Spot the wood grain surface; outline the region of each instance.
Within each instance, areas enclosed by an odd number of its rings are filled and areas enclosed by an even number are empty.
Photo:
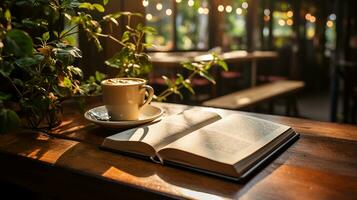
[[[64,114],[63,124],[48,135],[38,132],[24,130],[0,136],[0,179],[26,187],[34,191],[44,193],[51,197],[63,199],[68,198],[88,199],[98,198],[102,199],[123,198],[127,199],[134,198],[157,199],[170,198],[205,199],[239,198],[246,199],[357,199],[357,127],[355,126],[313,121],[293,118],[240,112],[291,126],[302,135],[300,139],[269,163],[256,172],[253,177],[243,183],[237,183],[218,178],[167,166],[163,166],[139,159],[104,151],[98,148],[105,137],[119,131],[107,130],[88,122],[74,109],[67,109]],[[160,106],[166,111],[166,115],[174,114],[192,107],[184,105],[153,103],[153,105]],[[234,111],[201,107],[202,109],[214,111],[224,116],[239,111]]]

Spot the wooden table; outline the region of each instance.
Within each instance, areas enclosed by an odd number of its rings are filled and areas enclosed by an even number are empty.
[[[146,161],[104,151],[98,148],[104,137],[113,134],[118,131],[109,131],[88,122],[74,109],[67,109],[62,124],[48,136],[42,133],[33,131],[21,131],[0,136],[0,180],[17,184],[55,198],[102,199],[128,199],[132,198],[149,199],[176,198],[201,199],[223,199],[228,198],[257,199],[357,199],[357,126],[313,121],[293,118],[247,113],[251,115],[291,126],[301,135],[300,139],[260,170],[250,179],[245,183],[237,183],[193,172],[167,166],[163,166]],[[183,105],[158,103],[152,103],[165,109],[167,115],[174,114],[191,107]],[[238,112],[220,109],[206,108],[201,109],[210,110],[225,115]]]
[[[193,51],[191,52],[163,52],[149,53],[152,62],[154,66],[178,68],[182,62],[193,61],[199,61],[212,59],[208,52]],[[251,66],[251,86],[255,86],[257,78],[257,63],[259,60],[270,59],[274,59],[278,58],[278,53],[274,51],[256,51],[252,52],[242,51],[232,51],[228,52],[225,52],[219,55],[222,59],[230,63],[240,63],[246,61],[250,61],[251,63],[250,68]]]

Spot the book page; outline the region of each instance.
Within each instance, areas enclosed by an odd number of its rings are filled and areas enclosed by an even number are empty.
[[[167,117],[156,123],[145,126],[140,127],[131,129],[125,131],[106,138],[106,140],[124,141],[137,142],[142,142],[148,144],[157,150],[164,146],[165,146],[206,125],[212,123],[221,118],[217,113],[211,112],[203,111],[199,109],[190,109],[192,110],[187,110],[179,114]]]
[[[290,127],[248,116],[239,114],[234,114],[209,125],[168,145],[162,150],[163,152],[167,149],[175,149],[180,150],[215,161],[233,165],[240,160],[251,154],[290,128]]]

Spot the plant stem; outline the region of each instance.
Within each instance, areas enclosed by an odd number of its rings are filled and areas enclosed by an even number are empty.
[[[60,40],[68,36],[67,34],[71,32],[74,28],[78,27],[78,24],[75,25],[66,31],[62,36],[60,34],[60,37],[58,39]],[[79,33],[77,32],[79,31],[75,32],[75,33]],[[70,35],[73,34],[72,32]]]
[[[125,46],[125,44],[114,37],[110,35],[101,34],[97,33],[96,35],[102,37],[109,38],[116,42],[122,46]]]
[[[21,98],[22,100],[23,96],[22,94],[13,82],[10,77],[6,76],[5,76],[11,84],[12,86],[16,91]]]
[[[170,89],[174,87],[169,87],[171,88],[168,88],[161,93],[159,95],[157,98],[158,101],[161,101],[170,95],[174,93],[173,90]],[[194,70],[185,81],[187,80],[191,81],[192,79],[198,72],[197,70]],[[177,90],[179,90],[183,87],[183,83],[179,83],[181,84],[175,85],[175,86]]]

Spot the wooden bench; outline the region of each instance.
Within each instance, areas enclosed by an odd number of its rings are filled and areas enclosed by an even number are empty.
[[[300,81],[282,80],[283,81],[278,81],[261,85],[232,93],[216,98],[203,102],[204,107],[205,106],[230,109],[245,109],[250,108],[262,102],[272,100],[278,97],[287,96],[292,94],[296,92],[304,87],[304,82]]]

